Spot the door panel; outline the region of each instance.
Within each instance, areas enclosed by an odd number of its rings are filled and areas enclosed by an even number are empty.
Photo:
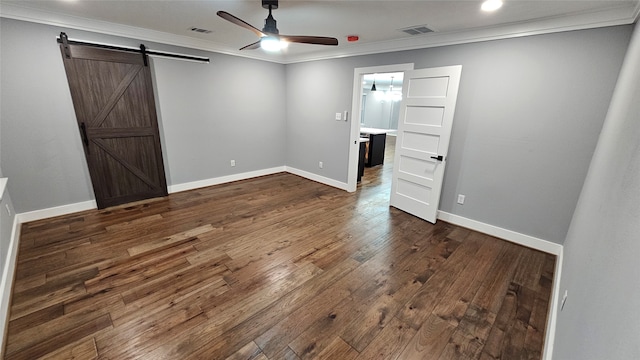
[[[395,207],[431,222],[435,223],[442,184],[459,83],[461,66],[415,70],[405,72],[402,101],[396,146],[392,183],[390,204]]]
[[[411,86],[408,90],[407,96],[412,99],[425,98],[435,99],[438,98],[446,98],[447,96],[448,85],[450,80],[448,76],[444,76],[440,77],[436,76],[420,78],[415,78],[412,82]]]
[[[444,114],[444,109],[441,107],[409,107],[405,110],[407,111],[406,117],[407,125],[419,125],[436,126],[441,127],[442,125]]]
[[[141,54],[76,45],[69,45],[70,57],[65,56],[64,45],[61,45],[62,54],[87,161],[94,191],[99,209],[138,200],[167,195],[166,181],[164,172],[150,71],[145,65]]]
[[[410,156],[404,155],[400,157],[399,170],[398,168],[399,172],[406,174],[410,174],[421,178],[428,181],[432,181],[433,179],[436,166],[435,162],[420,159],[418,155]]]

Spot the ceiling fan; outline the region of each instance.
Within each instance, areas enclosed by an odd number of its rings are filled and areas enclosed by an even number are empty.
[[[278,50],[282,48],[283,42],[286,44],[287,42],[298,43],[322,45],[338,45],[338,40],[332,37],[280,35],[276,25],[276,21],[272,15],[272,10],[278,9],[278,0],[262,0],[262,7],[269,10],[268,16],[265,20],[264,28],[260,30],[239,18],[234,16],[227,12],[218,10],[217,15],[230,22],[253,32],[261,39],[256,42],[245,46],[239,50],[256,49],[261,47],[267,50]]]

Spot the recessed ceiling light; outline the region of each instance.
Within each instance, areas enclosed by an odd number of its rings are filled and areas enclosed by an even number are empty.
[[[487,0],[482,3],[481,8],[483,11],[494,11],[500,8],[503,4],[504,3],[500,0]]]

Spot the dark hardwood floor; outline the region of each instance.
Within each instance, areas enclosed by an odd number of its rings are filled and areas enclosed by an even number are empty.
[[[389,147],[385,165],[367,169],[357,192],[349,193],[285,173],[173,194],[164,198],[101,211],[95,210],[23,224],[6,347],[6,359],[490,359],[540,359],[556,257],[440,221],[435,226],[388,206],[393,145]]]

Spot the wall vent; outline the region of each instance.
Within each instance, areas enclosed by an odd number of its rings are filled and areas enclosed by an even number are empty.
[[[399,31],[403,32],[410,35],[417,35],[429,33],[433,32],[435,31],[429,28],[425,25],[416,25],[418,26],[414,26],[402,29],[399,29]]]
[[[195,32],[207,34],[211,33],[213,31],[209,30],[195,27],[193,27],[189,29]]]

